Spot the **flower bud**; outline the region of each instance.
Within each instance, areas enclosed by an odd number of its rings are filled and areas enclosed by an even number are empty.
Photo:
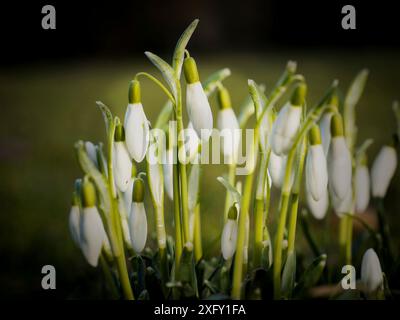
[[[75,244],[79,247],[80,247],[80,210],[78,197],[76,193],[76,191],[74,191],[73,196],[71,208],[69,214],[69,228],[71,235],[72,238]]]
[[[143,109],[140,98],[140,85],[137,80],[133,80],[130,85],[129,94],[129,103],[126,110],[124,124],[126,139],[126,145],[130,155],[136,162],[141,162],[144,158],[146,154],[149,142],[149,124]]]
[[[115,129],[114,144],[113,164],[114,170],[114,177],[115,183],[118,188],[121,192],[125,192],[128,188],[131,180],[132,167],[132,163],[127,149],[125,143],[125,132],[123,127],[120,123]]]
[[[98,164],[97,155],[96,147],[92,142],[88,141],[86,141],[85,144],[85,148],[88,155],[90,159],[97,168],[98,168]]]
[[[145,208],[143,202],[133,202],[131,206],[131,212],[129,218],[129,228],[132,247],[137,254],[141,253],[145,247],[147,236],[147,218]]]
[[[186,163],[192,162],[198,153],[199,151],[199,146],[201,142],[195,130],[194,130],[192,122],[189,122],[188,126],[184,131],[184,136],[185,144],[184,142],[185,150],[186,154],[181,153],[179,154],[179,158],[182,163]],[[179,151],[182,152],[182,150]]]
[[[282,187],[285,175],[287,159],[287,156],[280,156],[276,155],[273,151],[271,151],[270,156],[268,167],[269,172],[271,177],[272,183],[276,188],[280,188]],[[294,169],[291,174],[291,184],[293,184],[294,180]]]
[[[212,132],[213,124],[213,118],[210,106],[206,95],[200,82],[195,61],[192,57],[190,57],[185,59],[184,64],[184,71],[187,83],[186,94],[186,103],[188,115],[198,136],[204,141],[208,141]]]
[[[321,197],[316,201],[308,190],[306,191],[307,203],[311,213],[315,218],[319,220],[323,219],[326,215],[329,203],[329,201],[328,192],[326,188],[325,189],[322,193]]]
[[[228,214],[228,218],[224,226],[221,238],[221,249],[223,257],[226,260],[231,259],[234,254],[236,250],[237,234],[238,230],[237,219],[236,221],[237,215],[237,210],[234,204],[230,209]]]
[[[362,259],[361,268],[361,282],[363,283],[365,291],[368,293],[376,291],[380,287],[382,286],[383,282],[383,278],[382,271],[379,259],[375,251],[370,247],[365,253]]]
[[[397,156],[396,151],[393,147],[389,146],[383,146],[374,161],[371,171],[371,177],[372,195],[375,197],[384,198],[385,196],[391,180],[393,178],[397,165]]]
[[[311,129],[310,136],[310,146],[307,153],[306,164],[306,181],[307,189],[310,194],[315,201],[319,201],[323,197],[326,192],[328,183],[328,176],[326,160],[321,143],[321,139],[319,129],[316,125]]]
[[[368,206],[370,198],[370,181],[369,172],[366,164],[359,164],[356,168],[355,173],[356,203],[356,212],[365,212]]]

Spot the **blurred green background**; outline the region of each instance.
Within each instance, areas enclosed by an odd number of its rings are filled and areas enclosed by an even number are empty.
[[[0,72],[0,102],[3,124],[0,128],[0,200],[2,213],[0,217],[0,297],[46,298],[99,298],[101,276],[99,271],[87,265],[80,251],[73,245],[68,228],[68,216],[74,179],[82,175],[75,157],[73,145],[78,140],[104,141],[104,126],[102,117],[94,102],[100,100],[109,106],[114,114],[123,118],[127,102],[127,91],[128,83],[136,72],[148,71],[161,78],[157,72],[143,56],[132,60],[85,60],[27,66],[16,66]],[[233,75],[224,82],[231,93],[236,113],[247,92],[247,79],[251,78],[260,83],[266,83],[267,91],[273,86],[289,59],[298,61],[298,71],[304,75],[309,85],[308,105],[316,103],[334,78],[339,79],[342,93],[346,91],[352,79],[360,69],[367,67],[370,71],[369,79],[363,96],[357,108],[359,135],[359,142],[372,137],[375,141],[369,152],[371,162],[381,144],[389,142],[396,127],[391,107],[393,99],[400,98],[400,69],[399,50],[338,50],[334,51],[319,49],[295,51],[271,51],[267,54],[231,54],[203,56],[196,56],[196,52],[190,52],[196,57],[202,80],[219,68],[230,67]],[[214,241],[222,230],[221,217],[224,204],[225,190],[215,179],[227,170],[223,166],[205,165],[203,169],[203,178],[201,188],[203,246],[218,254],[219,242]],[[154,123],[158,113],[164,102],[164,94],[155,86],[144,79],[143,84],[143,104],[149,120]],[[399,237],[399,173],[390,187],[387,203],[393,235]],[[57,290],[47,292],[41,289],[41,267],[47,264],[55,265],[57,273]],[[218,108],[213,97],[211,102],[215,120]],[[171,222],[172,213],[167,210],[166,219]],[[149,202],[150,224],[153,215]],[[320,223],[313,230],[323,230]],[[168,60],[169,56],[161,55]]]

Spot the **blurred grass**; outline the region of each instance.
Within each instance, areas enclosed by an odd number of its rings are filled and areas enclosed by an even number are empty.
[[[1,71],[0,76],[0,101],[3,123],[0,129],[0,196],[2,211],[0,218],[0,297],[54,297],[58,298],[87,297],[96,297],[99,286],[99,273],[87,265],[78,249],[74,247],[68,232],[68,213],[73,182],[81,173],[76,161],[73,146],[78,139],[90,140],[96,142],[104,140],[104,126],[100,112],[96,109],[95,101],[100,100],[109,106],[115,114],[123,118],[127,102],[127,83],[137,71],[149,71],[158,76],[155,69],[143,57],[130,61],[98,61],[72,62],[60,65],[23,66]],[[391,109],[392,100],[400,97],[399,88],[400,60],[398,51],[386,52],[333,52],[321,51],[287,51],[248,55],[241,54],[217,55],[197,58],[202,79],[217,69],[230,66],[233,74],[225,83],[230,90],[234,104],[239,105],[247,95],[247,78],[267,85],[268,91],[275,82],[290,58],[298,61],[298,71],[304,75],[309,85],[309,105],[315,104],[334,78],[339,79],[343,94],[358,70],[366,67],[371,71],[365,92],[357,108],[359,133],[359,142],[371,137],[376,140],[370,151],[370,155],[375,155],[380,145],[388,141],[395,129],[395,122]],[[225,195],[224,188],[214,179],[224,172],[224,166],[204,165],[201,192],[204,238],[204,246],[218,250],[219,242],[215,241],[221,232],[221,217]],[[153,124],[164,101],[164,96],[156,86],[143,80],[143,103],[149,119]],[[392,233],[398,235],[400,219],[396,215],[400,208],[398,173],[392,186],[387,201],[392,220]],[[41,267],[46,264],[55,265],[57,272],[57,291],[45,293],[41,288]],[[211,99],[214,115],[217,111],[216,99]],[[167,210],[167,219],[173,217]],[[153,217],[150,208],[148,214]]]

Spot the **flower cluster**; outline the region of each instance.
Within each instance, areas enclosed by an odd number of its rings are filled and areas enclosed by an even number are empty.
[[[283,74],[270,92],[266,94],[264,86],[248,80],[249,97],[241,107],[239,115],[235,113],[228,88],[222,81],[231,74],[228,68],[213,73],[206,81],[201,81],[196,62],[185,48],[199,21],[195,20],[184,32],[177,44],[171,65],[153,53],[146,52],[146,56],[160,71],[167,85],[149,73],[139,72],[129,84],[128,103],[123,123],[101,102],[97,103],[104,116],[107,138],[105,145],[79,141],[76,145],[77,157],[85,176],[75,182],[69,219],[70,231],[73,239],[90,265],[102,267],[112,298],[140,299],[165,298],[269,298],[281,299],[309,297],[314,295],[319,285],[332,286],[327,297],[341,298],[345,292],[337,289],[342,265],[361,264],[358,297],[381,298],[391,295],[386,280],[394,271],[390,267],[396,257],[391,248],[389,229],[383,202],[397,167],[397,134],[394,142],[382,147],[369,171],[367,149],[372,141],[368,140],[356,149],[355,107],[362,93],[368,74],[366,70],[357,75],[343,101],[339,97],[338,81],[334,82],[320,101],[312,109],[307,106],[307,85],[304,77],[296,72],[296,63],[289,62]],[[216,178],[226,189],[224,212],[219,213],[223,226],[220,235],[220,259],[209,258],[214,252],[203,252],[201,227],[211,223],[201,218],[200,183],[202,175],[200,151],[214,139],[214,119],[208,97],[215,93],[219,106],[215,126],[221,142],[220,151],[228,161],[228,176]],[[322,253],[309,231],[309,221],[327,219],[332,208],[339,222],[337,248],[332,252]],[[153,81],[169,99],[152,127],[149,121],[142,100],[141,82],[143,78]],[[247,149],[251,165],[243,181],[236,176],[236,168],[243,144],[241,130],[246,129],[254,115],[253,139]],[[358,263],[353,245],[353,220],[360,220],[369,236],[368,249]],[[303,233],[314,254],[314,260],[307,266],[300,262],[296,239],[298,219],[302,222]],[[374,230],[362,218],[367,210],[378,214],[379,230]],[[148,224],[148,212],[154,212],[156,245],[149,240],[152,228]],[[165,214],[165,193],[174,210]],[[275,211],[271,203],[271,196],[279,196],[279,206]],[[167,232],[166,219],[173,222],[173,232]],[[337,264],[327,265],[327,256],[333,256]],[[186,130],[183,116],[185,108],[188,116]],[[148,211],[147,192],[153,209]],[[144,165],[146,172],[137,172],[137,168]],[[370,207],[371,194],[375,205]],[[184,99],[183,81],[187,91]],[[173,119],[176,126],[168,125]],[[396,104],[395,113],[400,115]]]

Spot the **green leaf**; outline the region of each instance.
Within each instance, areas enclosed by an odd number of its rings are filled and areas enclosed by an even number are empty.
[[[188,206],[189,210],[193,212],[198,202],[200,175],[200,165],[198,164],[193,164],[190,171],[188,189]]]
[[[368,77],[369,71],[366,69],[362,69],[357,75],[352,82],[347,92],[344,103],[344,125],[346,141],[348,146],[350,150],[353,150],[357,133],[356,121],[355,117],[355,107],[362,95]]]
[[[241,196],[240,194],[235,187],[232,186],[227,179],[221,176],[220,175],[217,179],[231,194],[231,196],[234,201],[235,202],[239,204],[241,203]]]
[[[291,298],[295,282],[296,268],[296,255],[294,251],[293,251],[288,254],[285,265],[283,271],[281,292],[283,297],[287,299]]]
[[[327,256],[326,254],[322,254],[314,260],[302,275],[299,281],[299,282],[295,288],[295,296],[299,296],[300,295],[305,291],[316,285],[323,273],[324,267],[325,269]]]
[[[152,53],[147,51],[145,54],[148,58],[159,70],[162,74],[165,80],[169,86],[172,92],[176,102],[177,98],[177,83],[178,81],[172,68],[168,63],[158,56]]]
[[[96,101],[96,105],[98,106],[102,113],[104,120],[107,134],[113,122],[113,116],[109,108],[104,104],[100,101]]]
[[[184,57],[185,49],[193,33],[196,28],[199,21],[199,19],[195,19],[186,29],[181,36],[178,41],[174,51],[172,65],[176,75],[178,79],[180,79],[182,67],[184,59]]]

